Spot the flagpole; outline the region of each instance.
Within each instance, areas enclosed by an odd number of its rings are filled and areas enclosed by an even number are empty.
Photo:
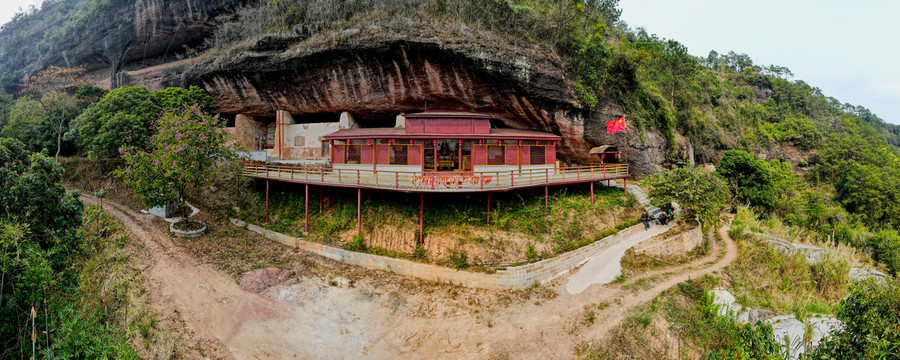
[[[624,130],[623,128],[623,133],[625,144],[623,151],[623,161],[627,166],[627,149],[628,145],[627,140],[627,126],[625,126],[625,119],[624,121],[625,116],[623,116],[623,124]]]

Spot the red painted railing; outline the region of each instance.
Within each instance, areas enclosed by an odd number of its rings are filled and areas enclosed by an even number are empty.
[[[254,163],[244,163],[243,175],[255,178],[290,181],[301,183],[422,192],[465,192],[492,191],[560,184],[586,182],[628,177],[628,166],[624,164],[609,164],[555,169],[545,168],[514,170],[474,172],[418,172],[354,169],[309,168],[303,167]]]

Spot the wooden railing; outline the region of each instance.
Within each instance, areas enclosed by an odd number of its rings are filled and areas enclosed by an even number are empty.
[[[587,182],[628,177],[628,166],[624,164],[610,164],[554,169],[532,169],[476,172],[419,172],[342,169],[306,167],[252,163],[244,163],[243,175],[254,178],[280,180],[302,183],[421,192],[466,192],[491,191],[559,184]]]

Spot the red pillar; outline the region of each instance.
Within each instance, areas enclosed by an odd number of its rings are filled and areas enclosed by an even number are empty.
[[[490,223],[490,192],[488,192],[487,195],[487,225],[491,224]]]
[[[358,188],[358,202],[357,221],[358,235],[361,235],[361,188]]]
[[[624,186],[624,190],[626,197],[627,195],[627,178],[623,178]]]
[[[420,193],[420,226],[420,240],[423,245],[424,243],[424,193]]]
[[[268,179],[266,181],[266,223],[269,223],[269,195],[270,183]]]
[[[590,197],[592,206],[595,202],[594,201],[594,190],[593,192],[594,185],[593,187],[594,183],[593,181],[591,182],[590,183],[590,190],[591,195]]]
[[[548,186],[545,186],[545,208],[548,207]]]
[[[309,196],[309,184],[306,184],[305,186],[304,209],[305,215],[304,232],[308,232],[309,218],[308,218]]]
[[[323,195],[322,188],[320,185],[319,190],[320,188],[319,201],[319,212],[321,213],[323,210],[323,200],[322,193]]]

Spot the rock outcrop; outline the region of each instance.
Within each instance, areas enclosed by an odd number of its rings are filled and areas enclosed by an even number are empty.
[[[237,0],[190,1],[134,0],[119,3],[108,20],[84,25],[81,38],[65,42],[50,51],[19,57],[9,66],[33,72],[46,65],[85,66],[92,81],[106,89],[138,84],[156,90],[172,86],[200,85],[212,95],[216,113],[274,117],[277,110],[288,110],[298,122],[334,121],[340,112],[349,112],[364,126],[391,126],[396,114],[432,108],[464,110],[495,115],[495,126],[537,130],[555,133],[564,137],[558,152],[560,160],[572,165],[589,163],[588,149],[600,145],[614,145],[625,151],[633,173],[639,176],[661,170],[670,149],[665,138],[656,132],[636,129],[629,123],[627,148],[623,133],[607,135],[604,123],[626,113],[622,107],[611,100],[605,100],[599,111],[587,111],[574,93],[572,79],[561,59],[548,47],[497,34],[431,21],[405,19],[313,34],[275,34],[253,39],[224,50],[211,50],[197,57],[182,59],[186,49],[202,42],[216,26],[216,18],[245,3]],[[680,145],[686,157],[689,145]]]
[[[0,45],[16,49],[4,57],[3,67],[16,70],[16,76],[32,73],[50,65],[70,67],[83,67],[88,70],[92,80],[110,87],[120,87],[116,75],[126,68],[138,69],[170,61],[187,48],[200,44],[211,32],[215,25],[215,17],[245,3],[247,0],[140,0],[112,2],[86,7],[84,1],[68,0],[57,4],[52,4],[34,15],[32,20],[23,33],[32,33],[34,28],[46,28],[48,32],[55,33],[52,41],[44,41],[39,37],[45,35],[44,31],[34,32],[34,39],[4,31],[0,36]],[[58,16],[54,18],[44,12],[67,12],[77,10],[82,13],[65,22]],[[65,7],[70,10],[61,10],[56,7]]]

